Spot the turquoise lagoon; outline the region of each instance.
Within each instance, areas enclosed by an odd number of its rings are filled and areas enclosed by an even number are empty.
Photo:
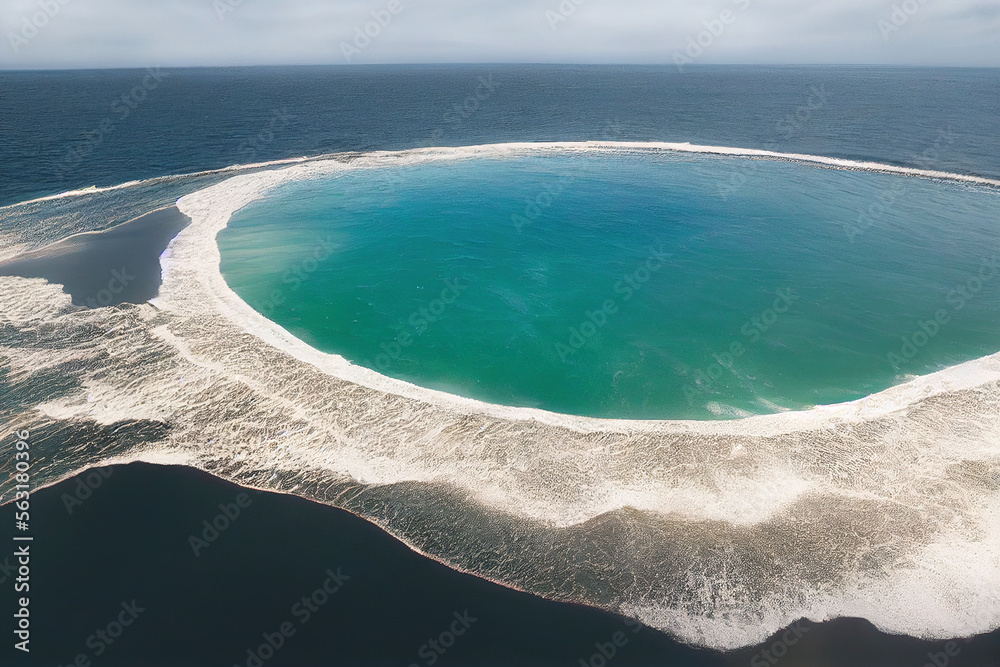
[[[353,169],[325,177],[286,183],[238,212],[219,236],[224,278],[248,304],[314,347],[401,380],[492,403],[533,407],[567,414],[630,419],[717,419],[795,410],[858,399],[901,382],[1000,350],[1000,274],[996,264],[1000,218],[1000,192],[989,187],[866,171],[831,169],[780,160],[644,151],[636,152],[550,152]]]

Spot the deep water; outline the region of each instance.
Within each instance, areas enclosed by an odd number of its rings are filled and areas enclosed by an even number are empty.
[[[581,660],[600,665],[596,656],[614,651],[614,665],[693,667],[746,667],[765,650],[782,654],[780,664],[789,667],[919,667],[948,645],[883,635],[863,621],[844,620],[822,625],[804,622],[760,645],[726,655],[680,645],[663,634],[618,617],[583,607],[546,601],[457,572],[418,555],[370,524],[345,512],[289,496],[246,490],[191,469],[138,464],[89,471],[33,495],[37,529],[32,547],[32,610],[36,624],[29,657],[15,655],[7,641],[0,650],[2,664],[52,667],[72,664],[79,654],[105,667],[225,667],[248,664],[248,650],[255,651],[287,621],[294,631],[265,665],[279,667],[360,666],[579,667]],[[954,665],[993,667],[1000,656],[1000,633],[956,643],[961,652]],[[107,643],[98,636],[133,600],[141,611],[120,636]],[[341,588],[311,610],[300,603],[328,581],[328,570],[343,577]],[[444,651],[429,646],[466,614],[467,629]],[[8,544],[13,508],[7,504],[0,512],[0,534]],[[218,533],[206,533],[205,521],[224,527]],[[3,622],[4,635],[11,636],[11,618]],[[234,520],[218,519],[227,510]]]
[[[146,78],[146,70],[51,72],[0,72],[0,205],[67,190],[268,160],[345,151],[393,150],[424,146],[454,146],[512,141],[656,140],[768,149],[884,162],[1000,177],[1000,133],[996,132],[1000,70],[861,67],[691,67],[682,74],[672,67],[534,65],[173,68],[143,102],[123,116],[121,98]]]

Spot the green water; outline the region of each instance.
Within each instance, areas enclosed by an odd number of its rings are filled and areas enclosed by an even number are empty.
[[[880,174],[823,169],[791,163],[693,155],[556,154],[504,159],[478,159],[352,171],[335,177],[291,183],[238,212],[219,238],[225,279],[251,306],[314,346],[396,378],[482,400],[581,415],[643,419],[714,419],[853,400],[927,373],[1000,350],[1000,270],[996,266],[1000,193],[985,188]]]

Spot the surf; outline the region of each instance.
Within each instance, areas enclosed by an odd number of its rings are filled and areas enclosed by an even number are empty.
[[[43,382],[46,370],[59,369],[73,384],[19,415],[14,425],[40,430],[62,422],[170,424],[154,437],[112,443],[96,451],[74,446],[58,452],[59,465],[44,472],[43,480],[106,461],[184,462],[245,486],[293,493],[363,515],[419,551],[461,570],[551,599],[581,602],[631,616],[690,643],[726,649],[753,644],[802,617],[818,621],[839,616],[865,617],[885,631],[927,638],[966,636],[1000,627],[1000,486],[1000,355],[995,354],[917,378],[854,402],[730,421],[635,421],[599,419],[486,403],[392,379],[315,349],[251,308],[225,283],[216,238],[235,212],[288,180],[324,177],[342,170],[535,151],[595,150],[592,144],[513,145],[368,154],[349,161],[316,162],[239,176],[182,198],[177,207],[193,221],[168,246],[159,295],[150,303],[81,311],[58,287],[39,280],[0,277],[0,312],[10,333],[3,349],[17,383]],[[63,342],[39,353],[38,334]]]
[[[553,149],[572,150],[603,149],[652,150],[777,159],[817,164],[836,168],[899,174],[917,177],[950,180],[1000,188],[1000,180],[972,174],[965,174],[907,166],[796,153],[790,153],[750,148],[697,145],[686,142],[654,142],[588,141],[583,142],[515,142],[459,147],[437,146],[408,149],[401,151],[374,151],[366,153],[353,151],[287,158],[263,162],[232,165],[224,168],[161,176],[107,186],[91,186],[69,190],[11,204],[0,206],[0,210],[12,209],[31,204],[108,192],[169,180],[251,169],[290,165],[313,161],[349,159],[371,155],[414,155],[454,150],[457,154],[484,149],[509,150]]]

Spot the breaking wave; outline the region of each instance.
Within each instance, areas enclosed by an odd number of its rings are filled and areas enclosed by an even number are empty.
[[[787,160],[1000,187],[991,179],[820,157],[660,143],[501,144],[367,154],[348,160],[310,161],[283,169],[240,175],[183,197],[176,204],[192,221],[164,253],[161,294],[149,304],[87,310],[73,306],[60,287],[40,280],[0,278],[0,356],[6,359],[7,395],[24,396],[2,428],[33,430],[45,483],[53,483],[88,466],[135,461],[191,465],[246,486],[299,495],[365,516],[419,551],[463,571],[548,598],[580,602],[629,615],[688,642],[724,650],[754,644],[801,618],[865,617],[884,631],[926,638],[964,637],[1000,626],[1000,353],[928,375],[851,403],[725,422],[633,421],[602,420],[482,403],[394,380],[310,347],[246,305],[223,280],[216,238],[234,212],[282,183],[355,169],[547,151],[681,151]],[[128,427],[126,436],[93,443],[59,443],[60,430],[73,423]]]

